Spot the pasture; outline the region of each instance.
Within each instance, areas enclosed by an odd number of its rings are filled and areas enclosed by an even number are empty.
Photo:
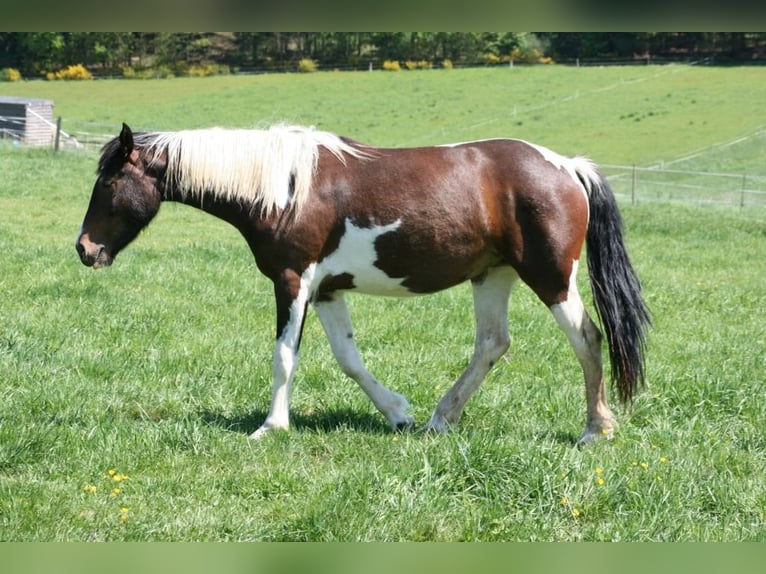
[[[359,389],[337,367],[316,316],[308,314],[292,402],[293,429],[253,443],[245,438],[261,424],[270,400],[274,310],[271,284],[257,272],[246,244],[233,228],[200,212],[171,203],[110,269],[94,272],[79,263],[73,245],[94,181],[97,150],[59,152],[21,148],[0,142],[0,539],[6,541],[245,541],[534,540],[713,541],[766,540],[766,352],[766,210],[620,200],[628,248],[654,319],[647,354],[648,385],[628,412],[614,404],[621,424],[614,439],[575,449],[584,414],[583,383],[574,355],[550,314],[521,283],[510,296],[511,349],[467,405],[459,426],[452,434],[393,433]],[[643,67],[579,68],[552,67],[225,77],[152,81],[36,82],[2,85],[4,94],[52,98],[67,131],[116,135],[123,120],[136,130],[265,125],[274,121],[305,123],[379,145],[422,145],[500,136],[521,137],[569,155],[585,154],[601,164],[648,165],[702,151],[685,166],[766,176],[766,143],[761,135],[722,150],[710,146],[734,140],[766,124],[762,109],[766,68]],[[349,296],[359,347],[371,373],[410,400],[419,426],[470,359],[474,334],[468,285],[435,295],[405,300]],[[580,290],[592,310],[585,270],[580,270]]]

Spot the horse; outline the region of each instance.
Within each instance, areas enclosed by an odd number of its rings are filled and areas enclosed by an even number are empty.
[[[349,292],[400,297],[430,294],[470,281],[475,318],[475,347],[468,367],[440,400],[424,429],[444,433],[458,423],[466,403],[509,347],[508,306],[512,287],[520,278],[550,311],[572,346],[585,380],[586,426],[577,444],[612,435],[618,424],[607,402],[602,361],[602,331],[588,315],[575,283],[584,243],[594,304],[608,344],[612,386],[623,406],[629,406],[645,379],[645,346],[651,319],[625,245],[622,219],[612,190],[594,162],[584,157],[565,157],[542,146],[518,139],[494,139],[412,148],[379,148],[315,128],[281,124],[258,130],[212,128],[166,132],[135,132],[124,123],[120,133],[103,147],[90,200],[75,246],[83,265],[104,268],[148,225],[164,201],[180,202],[203,210],[237,227],[252,252],[257,268],[272,281],[276,306],[276,339],[273,355],[272,401],[264,423],[248,437],[257,439],[273,431],[289,429],[289,402],[308,305],[316,312],[341,370],[361,387],[394,430],[415,425],[407,399],[382,384],[363,366],[344,297]]]

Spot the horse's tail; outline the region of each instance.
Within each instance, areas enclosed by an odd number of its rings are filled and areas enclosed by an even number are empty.
[[[645,366],[644,354],[647,330],[651,324],[650,313],[642,297],[640,283],[629,259],[623,239],[622,220],[613,192],[606,180],[591,163],[584,160],[574,160],[575,170],[588,192],[589,204],[589,222],[586,236],[588,269],[595,306],[606,334],[611,366],[612,384],[616,387],[619,399],[624,404],[630,403],[638,386],[644,384]]]

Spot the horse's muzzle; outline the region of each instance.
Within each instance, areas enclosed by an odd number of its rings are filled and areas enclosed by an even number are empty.
[[[112,259],[106,251],[103,245],[101,245],[90,243],[88,245],[84,244],[81,237],[78,237],[75,247],[82,263],[89,267],[97,268],[104,267],[111,265]]]

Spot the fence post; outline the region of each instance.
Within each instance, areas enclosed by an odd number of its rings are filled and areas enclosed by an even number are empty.
[[[740,197],[740,209],[744,208],[745,204],[746,185],[746,181],[747,175],[743,173],[742,178],[742,185]]]
[[[59,152],[60,140],[61,126],[62,118],[61,116],[58,116],[56,126],[55,140],[54,147],[54,152]]]
[[[632,169],[632,174],[631,197],[631,204],[635,206],[636,200],[636,196],[637,176],[637,172],[635,164],[633,164]]]

